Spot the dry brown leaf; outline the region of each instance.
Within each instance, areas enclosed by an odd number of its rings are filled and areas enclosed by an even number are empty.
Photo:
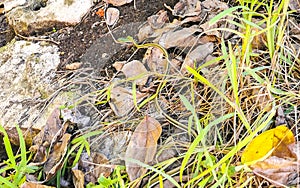
[[[157,42],[163,33],[165,33],[171,30],[180,26],[181,25],[181,21],[179,21],[176,19],[174,19],[172,23],[169,23],[169,19],[167,16],[165,11],[161,11],[154,15],[148,18],[147,22],[139,29],[138,36],[139,41],[141,42],[146,39],[149,38],[157,38],[152,42]]]
[[[38,183],[28,182],[26,182],[22,184],[21,187],[22,188],[56,188],[51,186],[42,185]]]
[[[25,143],[28,147],[32,145],[33,140],[40,131],[40,130],[33,128],[24,128],[20,127],[21,130],[24,138],[25,139]],[[17,131],[15,127],[5,127],[7,133],[10,141],[13,144],[17,146],[19,146],[19,136]]]
[[[34,138],[33,143],[36,145],[42,145],[49,146],[53,139],[56,137],[62,136],[62,135],[64,132],[60,135],[58,135],[58,134],[63,127],[60,118],[60,111],[57,107],[51,114],[47,121],[45,125],[39,134]]]
[[[122,117],[130,113],[134,107],[133,97],[132,94],[132,90],[117,86],[118,87],[114,87],[111,91],[111,99],[109,102],[110,107],[117,116]],[[148,93],[143,93],[137,92],[136,94],[137,102],[144,100],[142,99],[148,95]]]
[[[65,68],[67,69],[65,70],[75,70],[79,69],[82,65],[82,63],[80,62],[73,62],[75,63],[67,64]]]
[[[260,49],[262,50],[266,48],[267,44],[267,38],[266,33],[262,33],[258,35],[255,35],[251,43],[252,45],[252,49]],[[257,33],[261,30],[257,28],[252,28],[251,31],[253,33]],[[257,23],[260,21],[257,19],[253,19],[254,24],[255,23]],[[266,26],[265,24],[261,26],[263,29],[267,27]]]
[[[289,6],[291,10],[297,10],[298,14],[300,11],[300,0],[290,0],[289,2]]]
[[[127,61],[117,61],[112,65],[117,71],[121,71],[123,67],[126,62]]]
[[[254,106],[256,106],[261,110],[265,110],[263,111],[269,112],[272,108],[272,103],[273,99],[271,98],[271,94],[268,92],[266,88],[254,88],[252,91],[252,100],[254,104]]]
[[[132,0],[102,0],[105,2],[109,4],[111,4],[115,6],[121,6],[126,4],[132,2]]]
[[[213,52],[213,50],[214,44],[210,42],[202,45],[197,46],[195,49],[194,49],[188,54],[187,55],[185,59],[181,68],[181,72],[184,73],[186,73],[186,68],[187,66],[192,67],[194,67],[194,64],[201,61],[205,60],[207,56]]]
[[[126,63],[123,67],[121,71],[124,73],[127,78],[134,78],[134,81],[135,79],[137,85],[145,85],[147,82],[148,78],[149,77],[145,75],[148,73],[148,72],[144,65],[139,61],[137,60],[133,60],[133,61]]]
[[[202,6],[210,11],[210,13],[218,11],[219,12],[220,12],[224,10],[228,9],[228,4],[224,2],[222,2],[218,0],[206,0],[201,3]]]
[[[147,65],[151,71],[156,72],[163,74],[165,73],[168,63],[168,62],[163,53],[160,49],[151,47],[152,48],[148,48],[145,54],[143,59],[143,63]]]
[[[34,165],[40,165],[44,163],[47,159],[48,158],[47,147],[54,144],[59,141],[65,132],[69,124],[69,122],[65,122],[64,124],[61,123],[60,116],[60,111],[57,107],[47,120],[46,124],[36,137],[34,138],[33,143],[34,145],[30,147],[30,151],[36,153],[33,160],[34,161]]]
[[[63,165],[64,157],[67,151],[68,146],[71,136],[70,134],[64,134],[61,140],[62,141],[57,142],[53,147],[53,151],[50,154],[47,160],[44,165],[43,171],[46,173],[46,177],[45,181],[51,179],[62,166]]]
[[[107,8],[105,15],[105,20],[107,25],[111,26],[117,23],[118,19],[119,21],[120,11],[116,8],[112,7],[108,7],[110,8]]]
[[[73,173],[72,179],[73,177],[73,183],[75,187],[76,188],[84,188],[84,173],[80,170],[72,169],[72,175]]]
[[[178,16],[183,18],[189,16],[196,16],[200,14],[201,12],[201,2],[198,0],[180,0],[174,7],[173,11],[172,9],[172,13],[174,16]]]
[[[84,172],[85,172],[84,178],[86,182],[89,182],[96,183],[101,174],[105,177],[111,176],[110,175],[113,170],[114,166],[115,165],[108,165],[109,161],[106,157],[106,156],[100,153],[96,152],[91,152],[91,156],[88,156],[87,152],[82,154],[78,163],[78,168],[79,168]]]
[[[194,33],[198,32],[202,32],[202,29],[201,29],[196,26],[192,26],[188,28],[180,28],[182,29],[175,28],[170,31],[167,32],[162,35],[159,40],[159,44],[163,47],[167,49],[173,47],[186,47],[194,45],[198,43],[199,42],[198,37],[194,36]]]
[[[272,183],[278,186],[288,186],[295,185],[294,182],[297,177],[298,177],[297,172],[299,164],[300,163],[293,160],[288,159],[280,158],[276,156],[271,156],[271,157],[250,166],[255,174],[266,179]]]
[[[158,13],[149,17],[148,17],[147,21],[150,26],[154,29],[159,29],[163,27],[168,21],[169,23],[169,17],[168,19],[167,11],[163,10],[160,10]]]
[[[212,29],[220,27],[218,25],[218,23],[216,23],[212,25],[209,24],[209,22],[205,22],[205,23],[200,25],[201,28],[205,31],[211,30]],[[221,35],[220,31],[214,30],[215,31],[204,32],[208,35],[215,36],[219,38],[221,38]]]
[[[222,32],[216,30],[207,32],[209,30],[217,28],[224,28],[235,29],[235,25],[229,23],[227,20],[229,20],[233,21],[233,17],[227,16],[222,19],[221,19],[216,23],[212,25],[209,24],[209,20],[210,20],[218,14],[223,11],[229,8],[227,3],[222,2],[218,0],[207,0],[201,3],[204,8],[208,11],[209,11],[209,14],[206,20],[208,21],[200,25],[200,26],[204,31],[206,35],[211,35],[221,38],[223,32],[223,36],[226,40],[232,33],[227,31],[225,33],[224,31]]]
[[[125,159],[126,170],[128,174],[130,180],[132,181],[144,175],[146,171],[146,169],[137,165],[137,164],[133,163],[126,159],[134,159],[147,164],[153,160],[156,153],[157,147],[157,142],[161,134],[162,130],[160,123],[155,119],[151,117],[147,116],[145,116],[145,117],[136,128],[131,138],[125,154]]]

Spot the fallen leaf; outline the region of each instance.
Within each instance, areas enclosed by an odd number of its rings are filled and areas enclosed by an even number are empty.
[[[112,65],[117,71],[121,71],[124,65],[125,63],[126,65],[126,61],[117,61]]]
[[[80,62],[73,62],[75,63],[67,64],[65,68],[67,69],[65,70],[74,70],[79,69],[82,65],[82,63]]]
[[[61,140],[58,142],[53,146],[53,150],[50,154],[47,160],[44,165],[43,171],[44,171],[46,175],[46,179],[43,181],[47,181],[53,177],[56,173],[63,165],[64,157],[67,151],[69,142],[71,138],[71,135],[69,134],[64,134]]]
[[[148,73],[147,69],[145,67],[141,62],[137,60],[134,60],[127,63],[123,66],[121,71],[125,74],[126,78],[133,78],[136,82],[137,85],[145,85],[147,83],[148,77],[146,74]]]
[[[153,160],[156,153],[157,147],[157,142],[161,134],[162,130],[160,123],[155,119],[146,115],[145,117],[136,128],[134,132],[131,137],[129,144],[127,148],[126,153],[124,158],[125,160],[126,170],[130,180],[132,181],[144,175],[146,171],[146,169],[133,163],[126,159],[134,159],[147,164]]]
[[[293,133],[284,125],[282,125],[264,132],[256,137],[248,144],[243,153],[241,157],[241,159],[242,163],[246,163],[255,161],[264,157],[273,149],[274,149],[270,156],[285,157],[293,157],[293,155],[289,150],[287,146],[290,144],[295,143],[295,139]]]
[[[172,23],[169,23],[169,19],[166,13],[166,11],[160,11],[155,15],[150,16],[143,26],[139,29],[138,36],[138,40],[141,42],[146,39],[149,38],[153,38],[156,40],[152,42],[157,42],[163,33],[165,33],[171,30],[180,26],[181,22],[176,19],[174,19]]]
[[[60,118],[60,111],[57,107],[51,114],[47,120],[46,124],[45,125],[42,129],[40,133],[34,138],[33,143],[34,144],[39,146],[43,144],[46,146],[49,146],[53,139],[56,137],[62,136],[63,133],[59,135],[58,134],[63,127]]]
[[[115,6],[121,6],[126,4],[132,2],[132,0],[102,0],[105,2],[109,4],[111,4]]]
[[[156,72],[163,74],[166,72],[166,67],[167,69],[168,62],[164,55],[164,54],[160,49],[151,47],[152,48],[148,48],[145,54],[143,59],[143,63],[148,66],[151,71]]]
[[[300,0],[290,0],[288,6],[289,4],[289,6],[291,10],[296,10],[299,14],[300,10]]]
[[[32,145],[33,141],[33,140],[40,131],[40,130],[33,128],[24,128],[20,127],[21,131],[22,131],[23,137],[24,137],[26,146],[30,147]],[[19,146],[19,137],[18,133],[16,129],[16,127],[11,127],[7,126],[9,127],[5,127],[5,129],[8,135],[9,139],[11,143],[17,146]]]
[[[34,153],[36,153],[33,160],[35,165],[39,165],[44,163],[47,159],[48,157],[47,148],[59,141],[65,132],[69,124],[66,122],[62,125],[60,118],[60,111],[57,107],[51,114],[47,120],[47,121],[45,125],[36,137],[34,138],[33,143],[34,145],[30,147],[30,151]]]
[[[205,60],[207,56],[213,52],[214,44],[210,42],[202,45],[199,45],[189,53],[187,55],[185,59],[181,68],[181,72],[184,73],[186,73],[186,68],[187,66],[192,67],[194,67],[194,64],[199,62]]]
[[[73,183],[75,187],[76,188],[84,188],[84,174],[81,170],[73,169],[72,170],[72,175],[73,173],[72,179],[73,177]]]
[[[189,16],[196,16],[200,14],[201,12],[201,2],[198,0],[181,0],[175,5],[173,11],[171,8],[173,16],[178,16],[182,18]]]
[[[122,117],[130,113],[134,107],[133,97],[132,94],[132,90],[128,89],[119,86],[115,86],[117,87],[112,88],[111,93],[111,97],[109,103],[110,106],[113,111],[117,116]],[[148,94],[149,93],[144,93],[136,92],[137,103],[143,100]]]
[[[104,17],[105,14],[105,10],[103,8],[99,8],[96,13],[100,18]]]
[[[298,173],[297,174],[299,164],[300,163],[293,160],[286,159],[275,156],[272,156],[262,161],[260,161],[252,165],[251,164],[251,169],[253,169],[253,173],[267,180],[273,184],[279,186],[283,186],[281,187],[288,186],[297,185],[299,180]]]
[[[22,184],[21,187],[22,188],[55,188],[55,187],[44,185],[42,185],[38,183],[28,182],[26,182]]]
[[[150,26],[154,29],[159,29],[163,27],[168,21],[169,23],[169,17],[168,19],[167,11],[163,10],[160,10],[158,13],[149,17],[148,17],[147,21]]]
[[[202,2],[201,5],[211,13],[212,12],[220,12],[224,10],[228,9],[228,4],[224,2],[222,2],[218,0],[206,0]]]
[[[106,9],[105,16],[105,20],[107,25],[111,26],[117,23],[118,19],[119,21],[120,12],[117,8],[111,7],[110,7]]]
[[[192,27],[184,28],[175,28],[170,31],[167,32],[162,35],[159,40],[159,44],[163,47],[167,49],[173,47],[186,47],[194,45],[201,41],[199,41],[198,37],[194,36],[194,34],[197,32],[202,32],[202,29],[201,29],[196,26],[190,26]]]

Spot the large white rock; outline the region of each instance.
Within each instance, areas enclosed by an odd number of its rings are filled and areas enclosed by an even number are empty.
[[[18,33],[28,35],[38,32],[42,32],[51,30],[53,28],[59,28],[70,25],[74,25],[80,22],[83,16],[89,11],[93,4],[93,0],[48,0],[45,7],[36,8],[38,3],[44,0],[30,0],[24,5],[13,8],[7,15],[10,25],[12,25]],[[14,4],[14,0],[7,0],[6,4],[10,7]]]
[[[0,58],[0,124],[4,126],[14,126],[15,124],[19,124],[23,127],[27,127],[32,126],[34,121],[41,115],[38,106],[41,104],[45,104],[47,98],[49,98],[56,89],[57,85],[53,84],[53,80],[56,75],[55,73],[60,61],[59,56],[58,47],[54,45],[39,43],[34,43],[26,41],[13,41],[5,47],[0,48],[1,53]]]

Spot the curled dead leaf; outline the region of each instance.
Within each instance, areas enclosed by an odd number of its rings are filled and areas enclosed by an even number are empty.
[[[126,170],[128,174],[130,180],[132,181],[144,175],[146,171],[146,169],[136,164],[131,162],[126,159],[134,159],[147,164],[153,160],[156,153],[157,147],[157,142],[161,134],[162,130],[160,123],[155,119],[146,115],[145,117],[136,128],[132,135],[128,146],[126,152],[124,159],[125,159]]]
[[[111,7],[110,7],[106,9],[105,16],[105,20],[107,25],[111,26],[117,23],[118,19],[119,21],[120,12],[117,8]]]
[[[147,21],[150,26],[154,29],[158,29],[162,28],[165,24],[165,23],[169,22],[169,17],[168,19],[167,11],[163,10],[160,10],[158,13],[149,17],[148,17]]]
[[[253,169],[253,173],[267,180],[273,184],[277,186],[281,186],[283,187],[288,186],[297,185],[298,181],[298,176],[297,172],[298,170],[299,162],[293,160],[282,158],[275,156],[271,156],[271,157],[264,160],[251,165],[251,169]]]
[[[53,177],[56,173],[62,166],[63,165],[64,157],[67,151],[69,142],[71,138],[71,135],[69,134],[64,134],[60,142],[57,142],[53,147],[53,149],[44,165],[44,167],[43,169],[46,175],[46,180],[44,181],[47,181]]]

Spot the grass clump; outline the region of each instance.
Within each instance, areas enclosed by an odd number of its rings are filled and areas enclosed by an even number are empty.
[[[25,182],[26,178],[26,174],[34,173],[37,169],[37,167],[28,165],[29,162],[31,158],[30,152],[26,149],[25,141],[21,130],[17,125],[16,128],[18,135],[20,146],[20,154],[16,155],[13,151],[11,143],[9,139],[8,135],[3,126],[0,126],[0,131],[3,135],[3,141],[8,159],[4,161],[3,162],[1,166],[2,166],[0,170],[0,174],[7,174],[7,176],[3,177],[4,176],[0,176],[0,183],[1,187],[19,187]],[[26,156],[29,155],[29,157]]]

